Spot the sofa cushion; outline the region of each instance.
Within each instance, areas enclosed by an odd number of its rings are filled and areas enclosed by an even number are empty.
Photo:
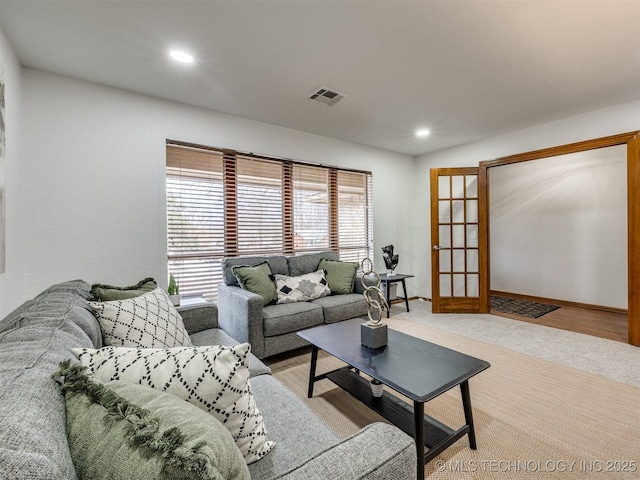
[[[158,286],[154,279],[149,277],[142,280],[135,285],[123,287],[99,284],[92,285],[91,289],[91,293],[98,301],[109,301],[133,298],[144,294],[154,290]]]
[[[255,266],[244,265],[232,267],[232,270],[242,288],[258,295],[262,296],[264,305],[276,303],[277,298],[275,278],[272,273],[268,262],[265,261]]]
[[[73,349],[82,365],[86,366],[93,377],[102,382],[117,380],[145,385],[173,394],[197,406],[220,420],[231,433],[248,464],[267,454],[273,447],[273,442],[267,441],[263,418],[258,409],[249,382],[248,358],[250,347],[247,342],[234,347],[215,346],[201,347],[181,347],[169,349],[136,349],[120,347],[106,347],[100,350],[88,349]]]
[[[264,336],[268,337],[280,335],[285,333],[292,332],[318,325],[323,324],[323,311],[320,305],[316,305],[310,302],[299,302],[296,303],[271,305],[263,308],[263,320]]]
[[[324,323],[333,323],[361,316],[367,316],[367,303],[363,295],[354,293],[350,294],[323,297],[312,301],[311,303],[321,306],[323,310]]]
[[[319,264],[319,268],[326,270],[326,275],[332,294],[336,295],[347,294],[352,294],[354,287],[354,283],[359,264],[356,262],[349,262],[333,261],[322,259]]]
[[[75,468],[80,478],[103,479],[125,478],[130,480],[154,478],[171,478],[194,479],[211,478],[249,480],[250,476],[246,463],[227,429],[212,416],[177,397],[146,386],[115,381],[104,384],[93,382],[79,366],[71,367],[70,362],[64,362],[56,375],[64,375],[63,390],[65,394],[68,441]]]
[[[316,271],[318,270],[321,259],[336,261],[339,259],[337,253],[331,250],[321,252],[301,254],[287,257],[288,267],[289,270],[288,275],[293,276],[297,276]]]
[[[293,277],[284,275],[275,275],[277,295],[278,298],[277,303],[292,303],[311,300],[332,294],[325,276],[324,270],[317,270],[317,271]]]
[[[133,298],[106,302],[89,302],[89,305],[95,312],[103,332],[104,341],[106,345],[142,348],[168,348],[180,346],[191,346],[191,341],[179,314],[164,291],[157,287],[151,292]]]
[[[413,439],[397,427],[388,423],[376,422],[366,426],[354,434],[329,447],[314,456],[279,478],[290,480],[322,480],[326,479],[373,480],[386,480],[415,479],[417,475],[416,449]],[[447,478],[470,478],[454,474]],[[267,477],[259,477],[266,480]]]
[[[270,480],[283,477],[286,472],[307,462],[318,454],[339,442],[337,436],[293,393],[273,376],[261,376],[251,381],[257,401],[264,405],[262,409],[265,420],[270,426],[269,434],[276,442],[276,446],[271,453],[258,462],[249,465],[249,470],[253,479]],[[334,477],[313,477],[333,480]],[[292,432],[305,432],[298,436]],[[344,461],[349,461],[345,456]]]
[[[227,257],[222,259],[221,264],[223,276],[223,282],[227,285],[231,286],[234,285],[238,286],[239,284],[237,279],[232,270],[233,266],[240,266],[244,265],[255,266],[265,261],[269,264],[272,274],[277,274],[290,275],[286,257],[281,255],[272,255],[274,256],[232,257]]]

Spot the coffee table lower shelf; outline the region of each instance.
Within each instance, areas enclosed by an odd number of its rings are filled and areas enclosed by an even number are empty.
[[[419,420],[422,416],[423,436],[423,444],[429,449],[424,455],[424,463],[427,463],[458,440],[470,432],[470,426],[467,424],[456,430],[453,429],[424,413],[424,403],[415,401],[413,406],[384,390],[381,397],[373,397],[370,386],[369,381],[352,370],[352,367],[344,367],[324,374],[320,377],[329,379],[335,384],[346,391],[358,400],[370,408],[414,438],[417,445],[416,429],[419,429]]]

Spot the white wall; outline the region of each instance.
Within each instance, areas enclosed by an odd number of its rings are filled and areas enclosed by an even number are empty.
[[[23,297],[24,278],[23,274],[25,253],[22,242],[24,232],[22,228],[24,224],[21,211],[22,180],[21,131],[21,68],[12,48],[4,34],[0,28],[0,68],[4,71],[5,87],[5,121],[6,125],[4,178],[5,182],[4,188],[5,214],[5,272],[0,275],[0,312],[4,313],[10,311],[14,304],[10,299]]]
[[[640,100],[519,131],[415,158],[187,106],[38,71],[20,68],[6,39],[3,35],[0,53],[7,84],[7,273],[0,275],[0,316],[5,314],[52,283],[81,277],[89,282],[132,283],[145,276],[155,276],[161,284],[166,283],[166,238],[164,198],[165,139],[171,139],[373,171],[374,203],[375,268],[384,270],[380,247],[392,242],[400,256],[399,271],[417,275],[408,282],[409,295],[431,296],[430,266],[429,169],[434,166],[476,166],[479,161],[634,130],[640,130]]]
[[[490,168],[490,202],[491,288],[495,290],[625,309],[628,303],[627,206],[627,145],[610,147]]]
[[[411,252],[414,247],[402,239],[411,238],[412,202],[415,161],[412,157],[278,127],[25,68],[22,72],[23,109],[22,113],[24,201],[20,211],[25,223],[25,233],[20,239],[24,256],[24,294],[3,299],[2,312],[14,307],[53,283],[78,278],[91,283],[131,284],[147,276],[155,277],[161,285],[166,285],[165,140],[170,139],[372,171],[374,183],[374,228],[376,268],[384,267],[380,247],[391,242],[398,246],[403,271],[412,272]]]
[[[490,160],[510,155],[627,132],[640,130],[640,100],[619,105],[594,111],[490,138],[465,145],[418,157],[416,177],[420,185],[415,198],[417,215],[415,220],[414,243],[420,242],[421,247],[412,254],[420,266],[414,267],[421,272],[419,279],[420,290],[431,296],[431,256],[429,194],[429,169],[436,167],[467,166],[477,166],[480,161]]]

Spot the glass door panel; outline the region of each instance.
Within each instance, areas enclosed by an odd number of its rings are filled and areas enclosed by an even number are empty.
[[[488,291],[485,292],[487,273],[485,257],[486,253],[486,222],[481,211],[486,205],[486,182],[484,176],[480,178],[480,168],[431,169],[432,271],[432,292],[433,312],[473,312],[488,311]]]

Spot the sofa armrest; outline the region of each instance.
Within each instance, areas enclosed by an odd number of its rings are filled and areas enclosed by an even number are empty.
[[[358,273],[354,281],[354,293],[363,294],[365,289],[362,284],[362,280],[363,276],[361,273]],[[370,274],[364,277],[364,282],[366,286],[376,286],[378,278],[374,275]]]
[[[179,306],[177,309],[181,316],[186,329],[190,335],[209,329],[218,328],[218,309],[215,303],[207,302],[209,303],[186,306]]]
[[[286,473],[282,478],[289,480],[325,480],[329,479],[378,480],[415,480],[417,473],[416,448],[413,439],[396,427],[383,423],[374,423],[364,428],[354,435],[315,456],[304,464]]]
[[[221,329],[240,342],[250,342],[252,353],[259,358],[264,358],[265,351],[264,342],[263,317],[263,298],[259,295],[253,293],[236,286],[220,284],[218,288],[218,321]]]

